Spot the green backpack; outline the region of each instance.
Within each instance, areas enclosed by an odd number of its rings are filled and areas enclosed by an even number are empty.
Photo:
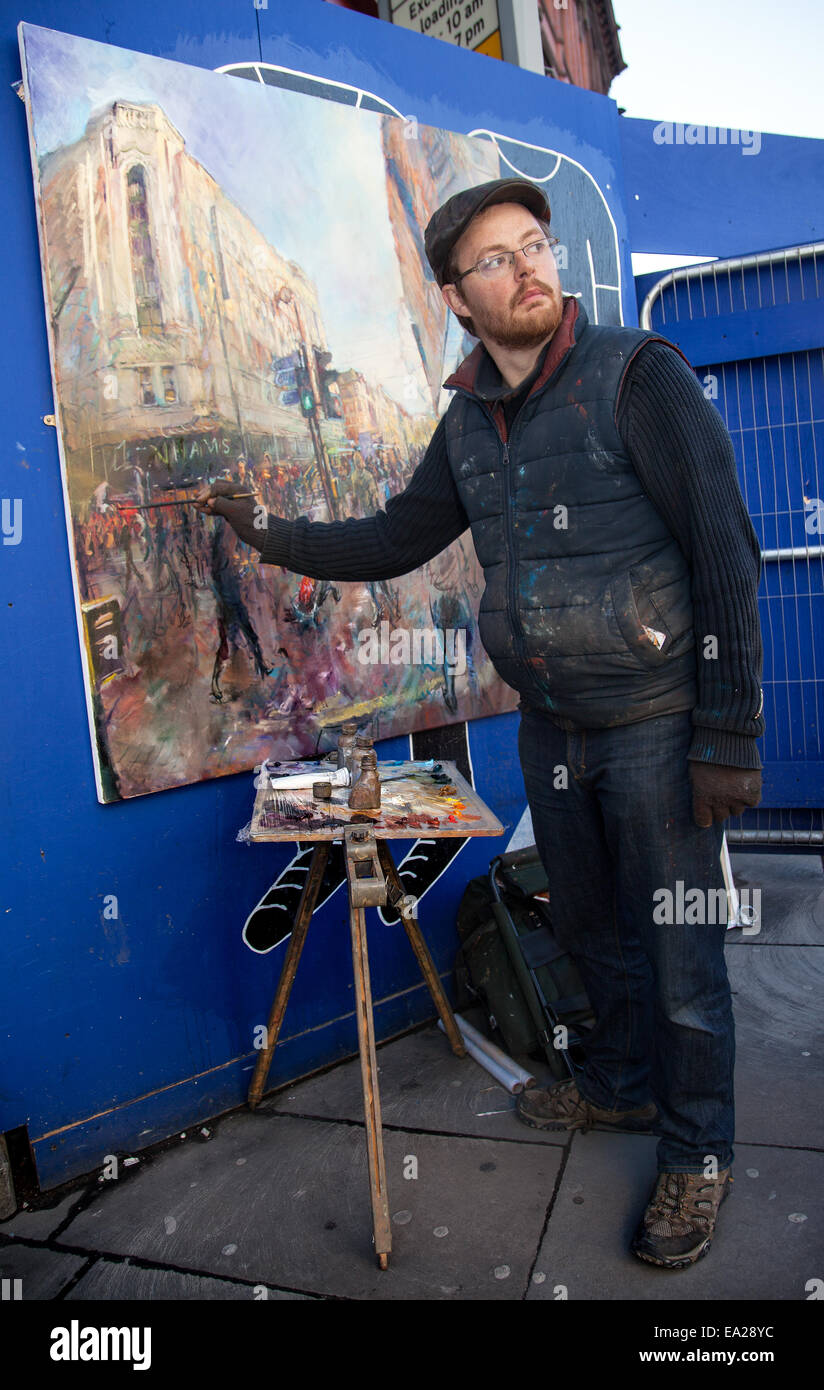
[[[509,1055],[540,1054],[558,1080],[574,1076],[580,1065],[582,1039],[596,1022],[577,968],[571,956],[559,944],[553,932],[548,901],[535,894],[548,894],[547,876],[534,846],[493,859],[488,874],[470,881],[458,909],[457,928],[461,943],[455,966],[457,1007],[458,1011],[479,999],[484,1005],[494,1037]]]

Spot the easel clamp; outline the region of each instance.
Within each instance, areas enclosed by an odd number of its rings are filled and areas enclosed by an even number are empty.
[[[387,884],[380,862],[377,844],[374,833],[368,826],[358,825],[347,827],[344,832],[344,843],[347,879],[348,879],[352,906],[357,908],[384,905],[387,901]]]

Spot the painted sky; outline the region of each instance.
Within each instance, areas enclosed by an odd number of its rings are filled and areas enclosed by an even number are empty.
[[[23,25],[37,152],[40,156],[82,138],[88,118],[116,99],[159,104],[183,137],[186,149],[213,177],[280,253],[299,262],[316,284],[335,367],[356,367],[409,409],[424,408],[425,383],[414,341],[399,308],[403,293],[388,214],[379,115],[48,30]],[[403,391],[411,371],[421,390],[416,401]]]

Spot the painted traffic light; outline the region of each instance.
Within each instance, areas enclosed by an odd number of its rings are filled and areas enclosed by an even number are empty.
[[[337,386],[338,371],[330,368],[333,353],[314,347],[315,362],[318,381],[320,388],[324,412],[327,418],[338,419],[343,418],[343,410]]]
[[[297,370],[297,383],[299,394],[299,402],[303,415],[308,417],[314,414],[316,402],[312,387],[311,377],[307,365],[302,361]]]
[[[302,350],[295,350],[292,354],[272,359],[271,368],[275,384],[279,388],[281,404],[287,406],[299,405],[304,415],[309,416],[313,414],[315,409],[315,401],[310,374]]]

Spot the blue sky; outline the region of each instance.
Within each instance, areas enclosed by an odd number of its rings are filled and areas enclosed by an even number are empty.
[[[611,85],[609,95],[632,117],[753,130],[820,139],[824,138],[824,99],[822,95],[822,64],[824,60],[824,0],[699,0],[612,0],[626,69]],[[665,268],[705,257],[641,256],[632,256],[635,273]]]
[[[815,138],[824,138],[824,102],[822,98],[822,64],[824,60],[824,2],[818,0],[668,0],[612,0],[627,71],[614,80],[608,94],[633,117],[690,122]]]

